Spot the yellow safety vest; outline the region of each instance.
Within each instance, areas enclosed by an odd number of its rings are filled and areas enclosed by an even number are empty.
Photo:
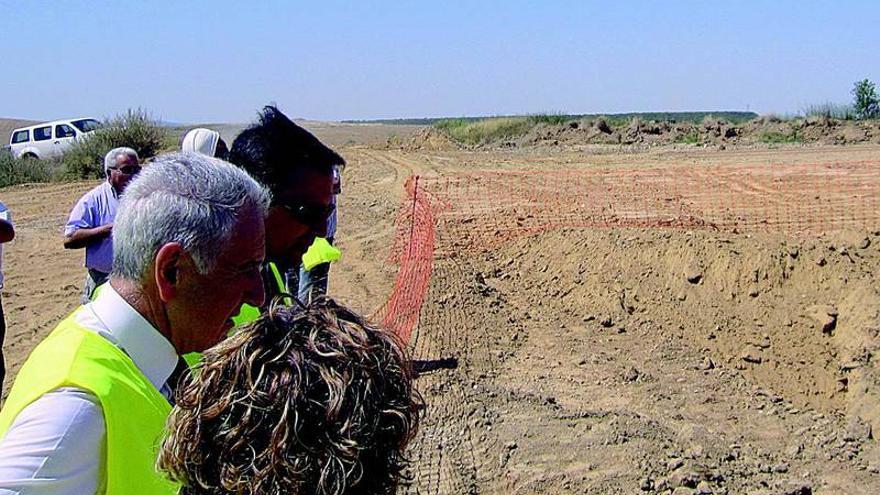
[[[75,322],[76,311],[59,324],[51,334],[34,349],[19,372],[0,415],[0,439],[4,436],[14,420],[24,408],[45,394],[60,387],[74,387],[86,390],[96,396],[101,403],[106,429],[105,478],[101,484],[107,495],[146,494],[176,494],[179,486],[166,478],[154,468],[166,420],[172,407],[123,351],[104,338]]]
[[[303,266],[306,271],[310,271],[315,267],[321,264],[337,261],[341,258],[341,251],[336,247],[330,244],[326,238],[318,237],[317,236],[306,252],[302,257]]]

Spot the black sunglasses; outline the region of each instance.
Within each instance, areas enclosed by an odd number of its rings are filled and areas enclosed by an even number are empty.
[[[292,204],[278,203],[278,206],[281,206],[300,222],[311,227],[318,227],[324,225],[328,218],[336,208],[334,204],[325,205],[311,204]]]
[[[110,170],[115,170],[125,175],[134,175],[138,173],[142,168],[138,165],[128,165],[121,167],[111,167]]]

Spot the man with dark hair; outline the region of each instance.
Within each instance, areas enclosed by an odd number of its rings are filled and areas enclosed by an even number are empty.
[[[264,281],[266,286],[267,302],[280,292],[295,294],[297,289],[295,284],[288,285],[283,275],[298,270],[304,254],[316,237],[325,237],[327,233],[327,220],[334,209],[334,169],[345,164],[344,159],[306,130],[297,125],[274,106],[265,106],[257,122],[246,129],[233,141],[228,161],[240,167],[268,187],[272,195],[272,201],[266,221],[266,257],[268,262],[264,270]],[[255,319],[258,313],[252,308],[245,308],[238,323]]]

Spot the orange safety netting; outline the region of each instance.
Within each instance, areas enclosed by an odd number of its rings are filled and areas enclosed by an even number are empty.
[[[392,249],[392,260],[400,265],[390,300],[377,312],[381,322],[408,342],[417,322],[429,283],[435,257],[453,257],[464,253],[487,250],[522,236],[559,228],[618,228],[622,227],[708,229],[735,233],[765,231],[796,235],[812,235],[846,228],[869,230],[880,230],[880,161],[831,163],[711,166],[693,165],[650,168],[625,168],[613,167],[560,171],[522,170],[477,171],[438,177],[411,177],[406,183],[406,194],[399,211],[396,236]]]

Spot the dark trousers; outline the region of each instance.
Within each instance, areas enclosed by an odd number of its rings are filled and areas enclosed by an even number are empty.
[[[297,298],[304,304],[310,304],[312,300],[316,299],[321,296],[326,295],[330,268],[330,263],[324,263],[313,267],[311,271],[306,271],[303,265],[300,265],[297,284]],[[328,242],[333,245],[333,238],[327,238]]]

